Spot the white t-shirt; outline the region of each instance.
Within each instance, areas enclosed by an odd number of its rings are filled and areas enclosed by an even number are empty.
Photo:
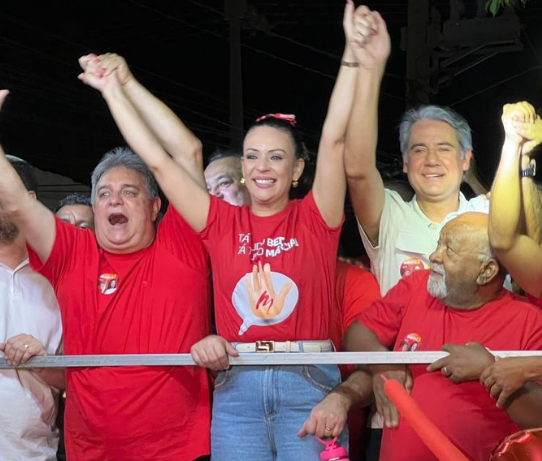
[[[436,248],[441,228],[449,221],[463,213],[472,211],[489,213],[489,201],[482,195],[468,201],[461,192],[458,211],[451,213],[440,223],[432,222],[422,211],[419,207],[415,195],[410,202],[405,202],[397,192],[386,189],[384,205],[380,221],[379,238],[379,244],[374,248],[358,222],[358,226],[363,243],[371,262],[371,269],[378,281],[383,296],[403,277],[417,270],[429,267],[429,256]]]
[[[0,370],[0,460],[5,461],[23,460],[28,461],[55,461],[58,442],[58,431],[55,424],[59,391],[43,382],[36,374],[29,370]],[[21,333],[30,334],[42,343],[48,354],[53,355],[58,352],[62,335],[60,312],[53,289],[45,278],[32,270],[25,259],[14,271],[0,262],[0,343]]]

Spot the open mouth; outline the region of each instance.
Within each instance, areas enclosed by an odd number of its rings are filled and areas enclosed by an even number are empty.
[[[125,224],[128,220],[128,219],[124,214],[120,213],[116,213],[109,215],[108,220],[111,225],[115,226]]]
[[[275,183],[275,180],[273,179],[255,179],[256,184],[261,185],[270,185]]]

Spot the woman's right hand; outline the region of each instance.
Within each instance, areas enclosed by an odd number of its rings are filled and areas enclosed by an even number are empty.
[[[227,341],[223,338],[217,335],[209,335],[192,346],[190,352],[194,361],[195,361],[198,366],[218,371],[229,368],[229,363],[228,356],[236,357],[239,355],[236,349]]]
[[[345,25],[345,32],[349,41],[356,59],[360,66],[369,71],[375,67],[384,68],[391,49],[391,43],[385,22],[377,11],[372,11],[367,7],[363,5],[356,9],[353,15],[349,21],[349,25]]]

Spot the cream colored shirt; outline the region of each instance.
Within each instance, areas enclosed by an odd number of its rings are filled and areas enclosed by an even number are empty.
[[[58,431],[55,425],[57,410],[58,390],[47,385],[30,370],[0,370],[0,460],[5,461],[55,461],[58,442]],[[30,334],[41,342],[50,355],[57,353],[61,342],[62,332],[59,307],[52,287],[44,277],[32,270],[26,259],[14,270],[0,263],[0,343],[20,333]]]

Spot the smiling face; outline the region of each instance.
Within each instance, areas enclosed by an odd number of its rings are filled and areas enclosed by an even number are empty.
[[[66,205],[62,207],[55,213],[58,218],[64,221],[81,228],[88,228],[94,231],[94,214],[91,206],[79,204],[73,204],[69,205]]]
[[[471,151],[467,151],[464,159],[461,159],[461,150],[455,130],[446,122],[426,119],[416,122],[412,127],[408,142],[408,159],[404,165],[403,170],[408,176],[409,181],[416,193],[418,200],[434,202],[444,201],[458,195],[464,171],[468,169],[470,163]]]
[[[245,179],[247,188],[251,197],[253,213],[275,214],[287,205],[292,181],[299,179],[303,171],[304,161],[295,157],[295,149],[293,140],[287,132],[279,129],[267,126],[258,126],[250,130],[245,137],[243,152],[243,175]]]
[[[241,182],[242,177],[241,160],[238,156],[227,156],[229,157],[220,158],[213,161],[208,165],[204,172],[207,188],[210,194],[218,197],[234,206],[241,206],[250,203],[250,198],[247,189]]]
[[[104,249],[110,252],[122,254],[135,252],[147,247],[152,243],[155,233],[154,225],[160,206],[160,198],[149,199],[144,179],[140,174],[133,170],[123,167],[114,167],[102,175],[96,186],[96,194],[93,207],[95,220],[95,231],[98,244]]]

